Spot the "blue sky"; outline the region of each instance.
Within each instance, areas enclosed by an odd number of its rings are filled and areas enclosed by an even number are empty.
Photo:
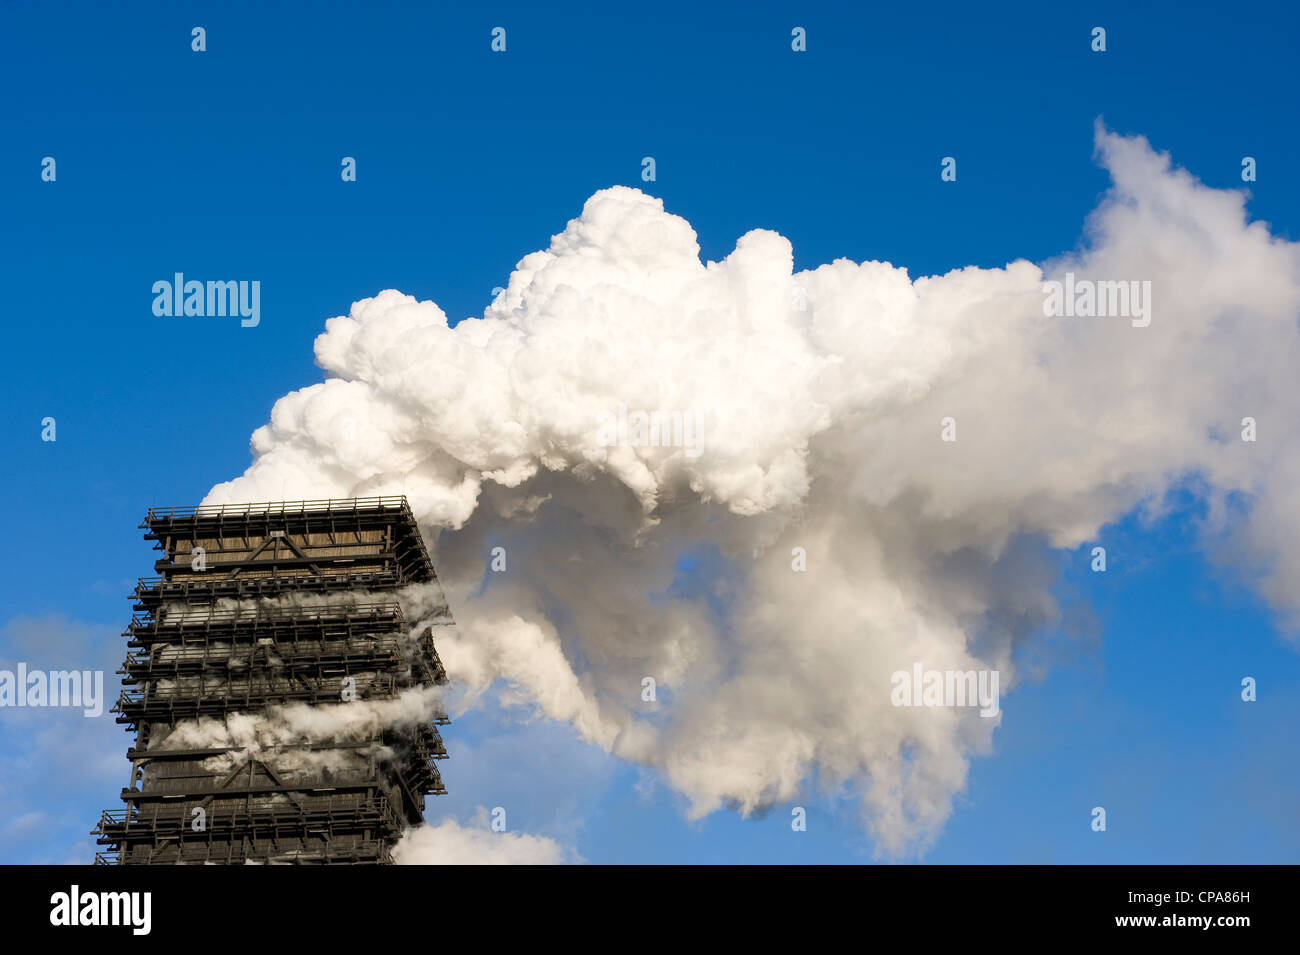
[[[2,492],[9,505],[0,612],[0,659],[26,652],[33,666],[122,656],[130,586],[155,559],[135,527],[150,504],[190,504],[249,464],[248,438],[281,394],[321,379],[310,348],[325,319],[385,287],[437,301],[453,319],[481,314],[520,256],[544,245],[596,190],[617,183],[645,188],[698,230],[702,257],[719,260],[748,229],[765,226],[791,239],[798,269],[839,258],[888,260],[920,275],[1050,257],[1074,249],[1108,179],[1092,160],[1094,119],[1123,134],[1141,133],[1212,187],[1239,187],[1242,155],[1259,161],[1248,209],[1289,240],[1300,232],[1300,137],[1294,121],[1297,14],[1293,5],[1091,4],[1068,10],[1039,5],[653,4],[597,13],[547,3],[444,10],[417,3],[7,4],[0,8],[0,72],[5,90],[0,188],[10,366],[3,378]],[[1294,729],[1300,716],[1300,658],[1262,602],[1199,552],[1193,526],[1196,500],[1150,527],[1131,517],[1103,535],[1114,557],[1105,576],[1087,573],[1087,550],[1059,554],[1064,598],[1094,622],[1066,638],[1041,681],[1006,697],[992,755],[974,761],[967,790],[924,862],[1294,862],[1300,859],[1300,773]],[[846,799],[809,794],[809,832],[791,833],[788,805],[747,820],[725,811],[687,823],[682,801],[650,773],[605,756],[556,723],[521,724],[491,706],[448,726],[447,794],[429,807],[467,819],[477,806],[513,805],[512,827],[556,836],[592,862],[871,862],[871,846]],[[0,709],[0,861],[27,862],[89,858],[89,828],[126,780],[126,734],[111,718],[60,723],[58,755],[33,754],[33,725]],[[150,286],[174,274],[261,277],[262,325],[155,318]],[[1259,679],[1259,702],[1242,704],[1237,688],[1243,675]],[[940,157],[958,157],[957,188],[939,182]],[[1090,832],[1088,810],[1108,806],[1108,832]],[[340,157],[357,157],[358,182],[340,182]],[[808,53],[790,53],[791,27],[807,28]],[[1089,50],[1091,27],[1107,28],[1107,53]],[[190,27],[207,28],[207,52],[190,51]],[[507,28],[507,53],[489,51],[492,27]],[[43,417],[57,418],[58,442],[39,440]],[[57,182],[40,181],[43,156],[57,159]],[[657,181],[641,182],[643,156],[656,158]]]

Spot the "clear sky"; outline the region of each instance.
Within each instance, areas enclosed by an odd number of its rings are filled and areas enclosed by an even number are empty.
[[[890,261],[920,275],[1048,258],[1075,248],[1108,177],[1093,161],[1094,121],[1147,138],[1211,187],[1239,188],[1242,156],[1258,160],[1248,210],[1282,238],[1300,235],[1300,160],[1295,65],[1300,19],[1293,4],[822,4],[652,2],[592,12],[587,4],[268,3],[7,3],[0,5],[0,244],[10,367],[0,380],[6,546],[0,551],[0,666],[116,665],[124,654],[129,590],[155,559],[136,527],[150,504],[190,504],[249,465],[248,439],[281,395],[321,379],[311,348],[326,319],[386,287],[436,301],[453,320],[482,313],[517,261],[564,227],[594,191],[616,183],[645,189],[696,228],[704,259],[722,259],[748,229],[771,228],[792,240],[797,270],[842,257]],[[1003,699],[1004,721],[925,862],[1300,862],[1300,657],[1263,602],[1204,556],[1187,526],[1201,504],[1192,497],[1152,527],[1133,517],[1107,529],[1108,573],[1087,573],[1087,549],[1060,554],[1059,595],[1083,622],[1076,634],[1047,635],[1057,649],[1038,681]],[[592,862],[868,862],[875,856],[851,805],[810,788],[808,832],[791,832],[788,805],[746,820],[726,810],[689,823],[681,799],[653,775],[582,743],[566,725],[530,723],[490,706],[447,726],[446,794],[428,812],[470,822],[478,806],[513,805],[512,828],[553,837]],[[127,780],[127,733],[113,722],[0,711],[0,862],[87,860],[94,852],[88,830]],[[261,278],[262,322],[173,321],[153,315],[151,283],[175,274]],[[939,181],[942,156],[959,157],[956,189]],[[1259,680],[1257,703],[1239,700],[1241,677]],[[1090,808],[1107,806],[1107,832],[1089,830]],[[790,51],[794,26],[807,28],[807,53]],[[1092,27],[1107,28],[1107,52],[1090,50]],[[357,182],[340,181],[343,156],[357,159]],[[507,29],[507,52],[490,51],[495,26]],[[40,440],[44,417],[57,419],[57,442]],[[193,26],[206,28],[207,51],[191,51]],[[40,178],[45,156],[57,160],[56,182]],[[656,181],[641,180],[645,156],[655,157]]]

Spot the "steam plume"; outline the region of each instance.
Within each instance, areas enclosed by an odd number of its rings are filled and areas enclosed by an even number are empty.
[[[1300,610],[1300,443],[1296,439],[1300,261],[1296,247],[1245,216],[1243,194],[1204,187],[1141,140],[1097,130],[1097,152],[1114,185],[1088,222],[1086,248],[1041,266],[1025,261],[916,279],[889,263],[840,260],[794,274],[791,243],[769,230],[748,232],[724,261],[703,263],[691,225],[636,189],[600,190],[547,248],[524,257],[484,316],[450,325],[439,307],[389,289],[353,305],[348,315],[329,319],[314,348],[327,380],[284,396],[251,441],[255,459],[244,475],[212,489],[205,504],[404,493],[436,545],[435,558],[459,625],[438,635],[438,649],[465,707],[499,679],[512,695],[622,758],[658,768],[697,816],[730,805],[744,812],[797,797],[811,777],[860,797],[864,821],[883,851],[921,850],[948,817],[972,755],[988,749],[997,722],[966,710],[893,707],[890,674],[911,667],[1000,670],[1003,693],[1016,686],[1016,648],[1059,619],[1044,551],[1095,542],[1104,526],[1191,484],[1209,504],[1205,535],[1230,548],[1286,622]],[[1044,315],[1044,281],[1151,281],[1150,323]],[[505,547],[505,572],[487,570],[494,546]],[[1258,422],[1258,441],[1239,440],[1246,416]],[[957,441],[941,441],[941,420],[951,417]],[[656,680],[657,701],[642,700],[645,678]],[[806,554],[806,572],[792,569],[796,547]]]

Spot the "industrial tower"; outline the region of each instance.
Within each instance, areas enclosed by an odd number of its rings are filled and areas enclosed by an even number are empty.
[[[423,821],[424,796],[445,792],[435,761],[447,756],[436,726],[448,722],[431,689],[447,681],[433,641],[434,627],[453,624],[426,547],[405,496],[356,499],[151,509],[141,526],[160,553],[153,578],[138,581],[128,643],[117,720],[135,733],[130,786],[122,791],[125,809],[105,811],[94,832],[104,849],[95,856],[98,864],[392,863],[392,847],[405,828]],[[414,634],[396,598],[403,587],[420,593],[422,632]]]

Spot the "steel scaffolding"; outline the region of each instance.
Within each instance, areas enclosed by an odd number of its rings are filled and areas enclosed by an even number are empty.
[[[97,826],[97,864],[391,864],[393,846],[404,829],[422,821],[425,796],[446,792],[435,763],[447,755],[437,726],[449,722],[427,691],[448,681],[434,644],[434,628],[453,624],[427,549],[404,496],[150,510],[141,526],[160,553],[153,578],[141,578],[134,591],[117,720],[135,733],[130,785],[120,793],[126,808],[104,812]],[[437,599],[422,631],[414,632],[396,598],[401,587],[429,587]],[[408,693],[420,694],[425,716],[378,719],[370,710],[347,710],[352,703],[381,704]],[[303,729],[290,730],[286,717],[293,705],[313,707]]]

